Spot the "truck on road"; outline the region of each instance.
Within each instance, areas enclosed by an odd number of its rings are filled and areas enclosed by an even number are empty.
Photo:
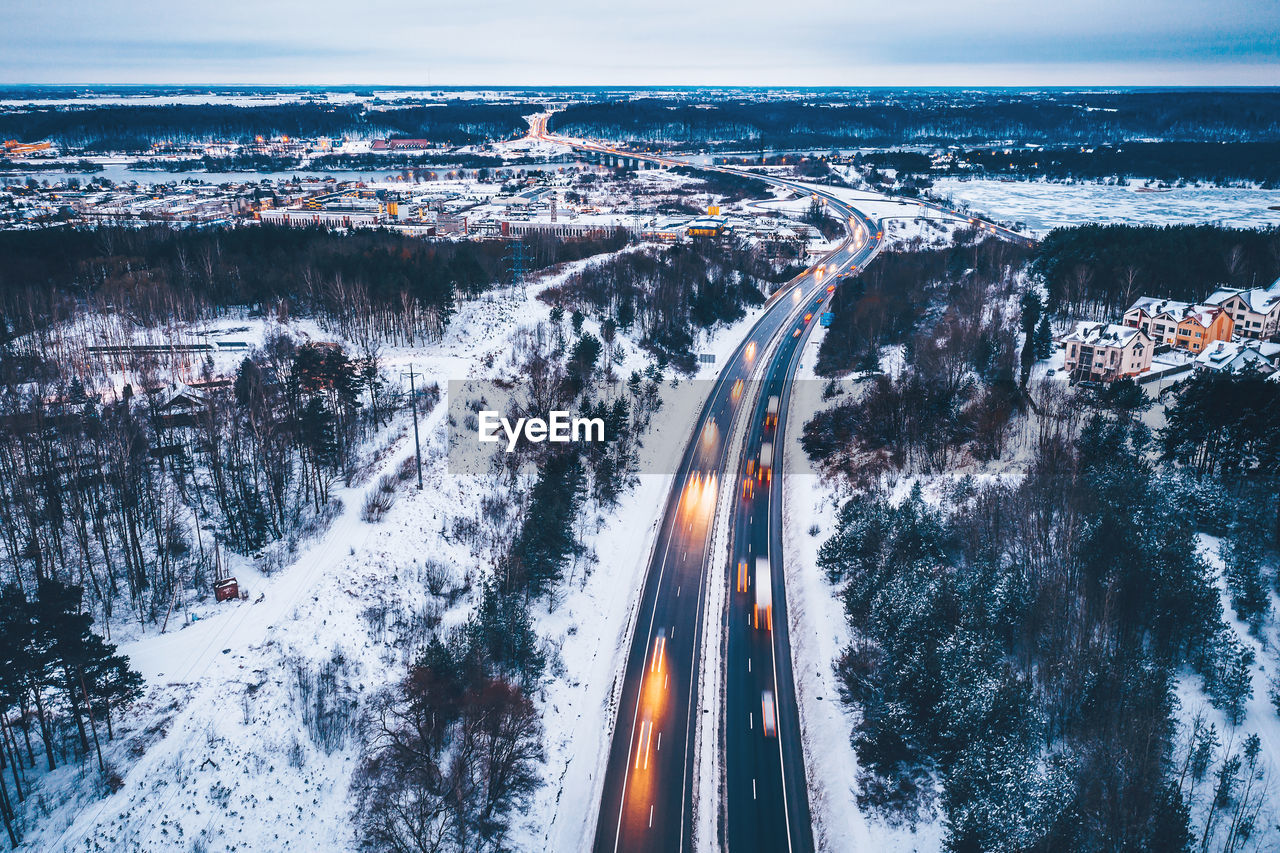
[[[755,597],[754,616],[755,627],[761,629],[772,630],[772,592],[770,559],[764,556],[758,556],[756,562],[754,593]]]

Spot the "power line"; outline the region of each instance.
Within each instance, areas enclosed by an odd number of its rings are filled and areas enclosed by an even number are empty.
[[[519,286],[522,299],[526,296],[526,283],[529,259],[525,251],[525,245],[522,239],[514,241],[508,259],[508,271],[510,275],[513,289]]]
[[[401,374],[408,377],[410,385],[410,398],[413,415],[415,450],[415,454],[417,473],[417,488],[420,492],[423,488],[423,480],[420,447],[418,419],[418,414],[416,404],[415,378],[420,375],[415,372],[411,364],[409,370]]]

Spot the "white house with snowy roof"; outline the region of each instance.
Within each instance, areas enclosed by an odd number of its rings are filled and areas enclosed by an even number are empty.
[[[1245,341],[1216,342],[1197,355],[1194,362],[1196,368],[1224,372],[1235,373],[1248,368],[1252,368],[1267,376],[1280,369],[1280,343],[1254,340]]]
[[[1224,287],[1218,289],[1205,300],[1208,304],[1220,306],[1232,316],[1236,333],[1246,337],[1265,340],[1280,336],[1280,278],[1265,288],[1251,288],[1247,289]]]

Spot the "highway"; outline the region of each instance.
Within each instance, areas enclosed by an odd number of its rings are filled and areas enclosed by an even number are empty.
[[[799,304],[766,367],[755,403],[750,411],[744,451],[737,467],[738,488],[731,519],[730,568],[731,588],[725,613],[724,782],[725,797],[724,846],[731,851],[811,851],[814,847],[788,633],[783,555],[782,474],[790,390],[807,337],[829,302],[840,276],[862,269],[878,249],[880,240],[871,223],[847,206],[827,196],[828,205],[849,223],[851,232],[871,235],[863,244],[855,240],[822,262],[823,272],[812,271],[801,278],[812,278],[818,287],[805,287],[799,300],[794,282],[787,299]]]
[[[879,248],[883,237],[876,224],[835,198],[823,195],[830,210],[846,224],[850,236],[822,261],[778,289],[767,302],[765,311],[721,369],[680,460],[645,579],[624,672],[596,824],[595,851],[693,851],[697,721],[716,726],[725,775],[717,823],[723,846],[732,851],[811,851],[813,847],[801,738],[788,642],[782,557],[781,464],[787,400],[803,344],[828,303],[840,277],[865,265]],[[699,696],[703,624],[721,629],[725,697]],[[714,571],[713,538],[722,486],[733,491],[728,527],[731,559],[723,572]],[[547,135],[544,118],[535,121],[530,134],[587,150],[680,165],[678,161]],[[711,577],[727,581],[725,612],[706,619],[708,583]],[[813,192],[781,179],[751,176],[807,194]],[[779,398],[776,420],[767,414],[770,396]],[[741,445],[732,441],[742,418],[747,419]],[[764,557],[769,568],[757,578],[756,557]]]

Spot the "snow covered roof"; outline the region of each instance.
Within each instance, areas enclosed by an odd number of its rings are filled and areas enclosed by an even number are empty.
[[[184,383],[180,382],[169,391],[161,405],[161,409],[181,405],[200,405],[205,402],[206,396],[204,392],[190,387]]]
[[[1126,347],[1138,336],[1146,336],[1141,330],[1122,325],[1098,322],[1083,321],[1077,324],[1075,331],[1063,338],[1064,342],[1080,343],[1094,346],[1117,347]]]
[[[1212,323],[1215,315],[1221,310],[1217,303],[1201,303],[1195,304],[1156,297],[1141,297],[1126,311],[1126,315],[1138,309],[1151,317],[1164,316],[1178,322],[1190,317],[1206,327]]]
[[[1251,365],[1267,374],[1275,371],[1280,363],[1280,343],[1275,343],[1256,341],[1235,341],[1229,342],[1217,341],[1196,356],[1195,362],[1198,367],[1221,371],[1236,372]]]
[[[1204,301],[1209,305],[1220,305],[1233,296],[1239,295],[1251,312],[1262,314],[1267,314],[1276,309],[1280,304],[1280,280],[1265,288],[1242,289],[1238,288],[1222,287],[1215,291]]]
[[[1216,315],[1221,314],[1221,308],[1217,306],[1213,306],[1205,304],[1196,304],[1188,307],[1184,313],[1182,319],[1193,318],[1203,327],[1207,327],[1212,324]]]
[[[1139,297],[1125,313],[1140,310],[1151,316],[1168,313],[1180,317],[1190,307],[1189,303],[1158,297]]]

